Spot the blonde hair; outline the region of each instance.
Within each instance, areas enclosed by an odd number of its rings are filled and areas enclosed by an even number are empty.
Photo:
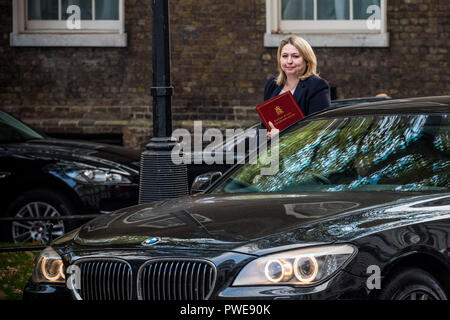
[[[304,80],[308,78],[313,75],[318,76],[317,69],[317,61],[316,56],[312,48],[308,42],[302,38],[297,36],[290,36],[290,37],[283,39],[280,43],[277,54],[277,62],[279,74],[276,80],[278,86],[284,85],[287,79],[285,74],[281,67],[280,61],[282,49],[286,44],[290,44],[294,46],[298,50],[300,54],[306,62],[306,69],[304,74],[298,77],[300,80]]]

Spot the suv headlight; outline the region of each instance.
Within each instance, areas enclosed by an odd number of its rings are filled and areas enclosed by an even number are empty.
[[[65,272],[63,263],[62,259],[54,249],[49,247],[42,251],[36,262],[32,277],[32,281],[35,283],[65,283]]]
[[[126,177],[124,172],[120,172],[113,169],[112,170],[98,169],[84,169],[82,170],[73,171],[67,174],[75,180],[85,183],[92,183],[115,184],[119,183],[123,184],[128,184],[132,182]]]
[[[329,246],[299,249],[270,255],[253,260],[242,269],[233,283],[233,286],[274,285],[314,285],[333,276],[336,272],[344,267],[356,253],[356,249],[350,245],[334,245]]]

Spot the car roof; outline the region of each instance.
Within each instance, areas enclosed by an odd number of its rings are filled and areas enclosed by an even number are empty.
[[[412,113],[416,114],[425,113],[443,113],[450,112],[450,95],[448,96],[437,96],[431,97],[411,98],[387,100],[378,102],[364,103],[334,108],[330,108],[311,116],[311,119],[327,117],[339,117],[365,115],[384,114],[408,114]]]

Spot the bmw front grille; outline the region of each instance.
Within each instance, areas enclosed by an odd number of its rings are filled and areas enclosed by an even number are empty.
[[[79,267],[80,276],[79,283],[79,290],[75,295],[78,299],[87,300],[128,300],[132,299],[132,270],[130,264],[124,261],[116,259],[97,259],[80,261],[75,264]]]
[[[75,263],[79,268],[80,277],[79,288],[73,291],[75,298],[85,300],[128,300],[132,299],[147,300],[207,300],[212,293],[216,279],[216,267],[210,262],[205,260],[191,259],[158,259],[146,261],[137,269],[137,279],[133,278],[133,267],[126,261],[113,258],[90,258],[88,259],[81,259]]]
[[[144,264],[139,271],[138,283],[138,298],[142,300],[207,300],[211,294],[214,287],[216,274],[214,265],[210,262],[199,260],[182,260],[174,259],[172,260],[158,260],[150,261]]]

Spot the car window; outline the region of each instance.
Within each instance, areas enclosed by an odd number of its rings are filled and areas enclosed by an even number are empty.
[[[25,125],[25,124],[4,112],[0,111],[0,142],[11,142],[24,141],[32,139],[43,139],[43,136],[39,134],[32,129]]]
[[[266,165],[259,161],[254,164],[245,164],[228,178],[216,187],[212,193],[304,191],[410,191],[449,190],[450,154],[450,139],[448,114],[442,115],[435,115],[391,115],[350,117],[326,120],[306,121],[298,128],[281,136],[279,142],[279,171],[272,175],[261,175],[261,169]]]

